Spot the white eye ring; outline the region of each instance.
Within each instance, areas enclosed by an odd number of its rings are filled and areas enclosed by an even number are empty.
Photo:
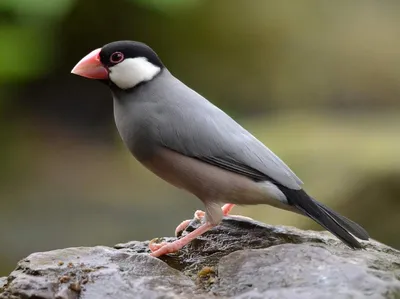
[[[110,57],[110,62],[115,64],[119,63],[124,60],[124,56],[123,53],[119,52],[114,52]]]

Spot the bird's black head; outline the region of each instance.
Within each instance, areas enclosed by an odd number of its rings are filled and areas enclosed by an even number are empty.
[[[164,67],[161,61],[155,52],[148,46],[143,43],[134,41],[117,41],[105,45],[100,49],[96,49],[82,59],[73,69],[72,73],[85,77],[93,79],[106,80],[112,83],[121,89],[130,89],[141,83],[150,81],[158,75]]]
[[[135,41],[117,41],[105,45],[101,49],[99,54],[101,63],[107,67],[112,67],[117,64],[122,62],[126,59],[144,58],[152,64],[161,68],[164,66],[161,61],[157,55],[150,47],[143,43]]]

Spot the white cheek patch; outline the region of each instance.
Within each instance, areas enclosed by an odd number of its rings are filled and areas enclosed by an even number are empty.
[[[128,89],[133,87],[142,82],[152,80],[161,70],[161,68],[155,65],[150,62],[144,57],[138,57],[136,58],[128,58],[118,64],[114,66],[109,68],[109,77],[111,81],[121,89]]]

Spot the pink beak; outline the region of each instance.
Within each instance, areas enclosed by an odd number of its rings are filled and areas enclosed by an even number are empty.
[[[84,77],[92,79],[108,79],[108,70],[104,67],[100,61],[99,54],[101,50],[100,48],[93,51],[80,60],[75,66],[72,70],[71,73]]]

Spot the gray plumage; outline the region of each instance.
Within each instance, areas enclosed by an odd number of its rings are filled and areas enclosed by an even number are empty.
[[[262,143],[221,110],[177,79],[164,69],[162,73],[152,80],[151,84],[145,84],[130,92],[124,98],[115,93],[115,118],[120,132],[129,132],[129,136],[122,136],[130,145],[133,151],[140,149],[143,142],[152,146],[162,146],[178,152],[225,168],[259,180],[265,180],[267,176],[292,189],[301,189],[302,182],[283,162]],[[127,131],[123,126],[129,122]],[[145,140],[135,141],[142,136]],[[131,132],[131,128],[141,128]]]
[[[268,204],[309,216],[343,240],[352,247],[360,247],[359,242],[346,231],[349,231],[361,239],[368,239],[368,234],[361,227],[336,213],[328,213],[301,189],[302,182],[284,163],[263,144],[225,113],[170,74],[165,68],[151,83],[143,84],[127,91],[113,88],[115,116],[116,123],[122,138],[134,156],[157,175],[178,187],[185,189],[199,197],[205,203],[208,220],[217,224],[223,216],[219,211],[220,203],[251,204]],[[287,190],[300,195],[287,198]]]
[[[164,66],[154,51],[144,44],[130,41],[119,41],[107,45],[88,54],[75,67],[71,72],[89,78],[101,80],[110,86],[114,100],[115,121],[121,137],[134,156],[146,167],[164,180],[197,196],[205,204],[206,220],[213,225],[217,225],[223,217],[221,205],[225,203],[244,205],[251,204],[266,204],[308,216],[334,234],[352,248],[362,248],[361,244],[353,236],[366,240],[370,237],[363,228],[310,197],[302,188],[303,183],[286,164],[282,161],[263,144],[224,112],[174,77]]]

